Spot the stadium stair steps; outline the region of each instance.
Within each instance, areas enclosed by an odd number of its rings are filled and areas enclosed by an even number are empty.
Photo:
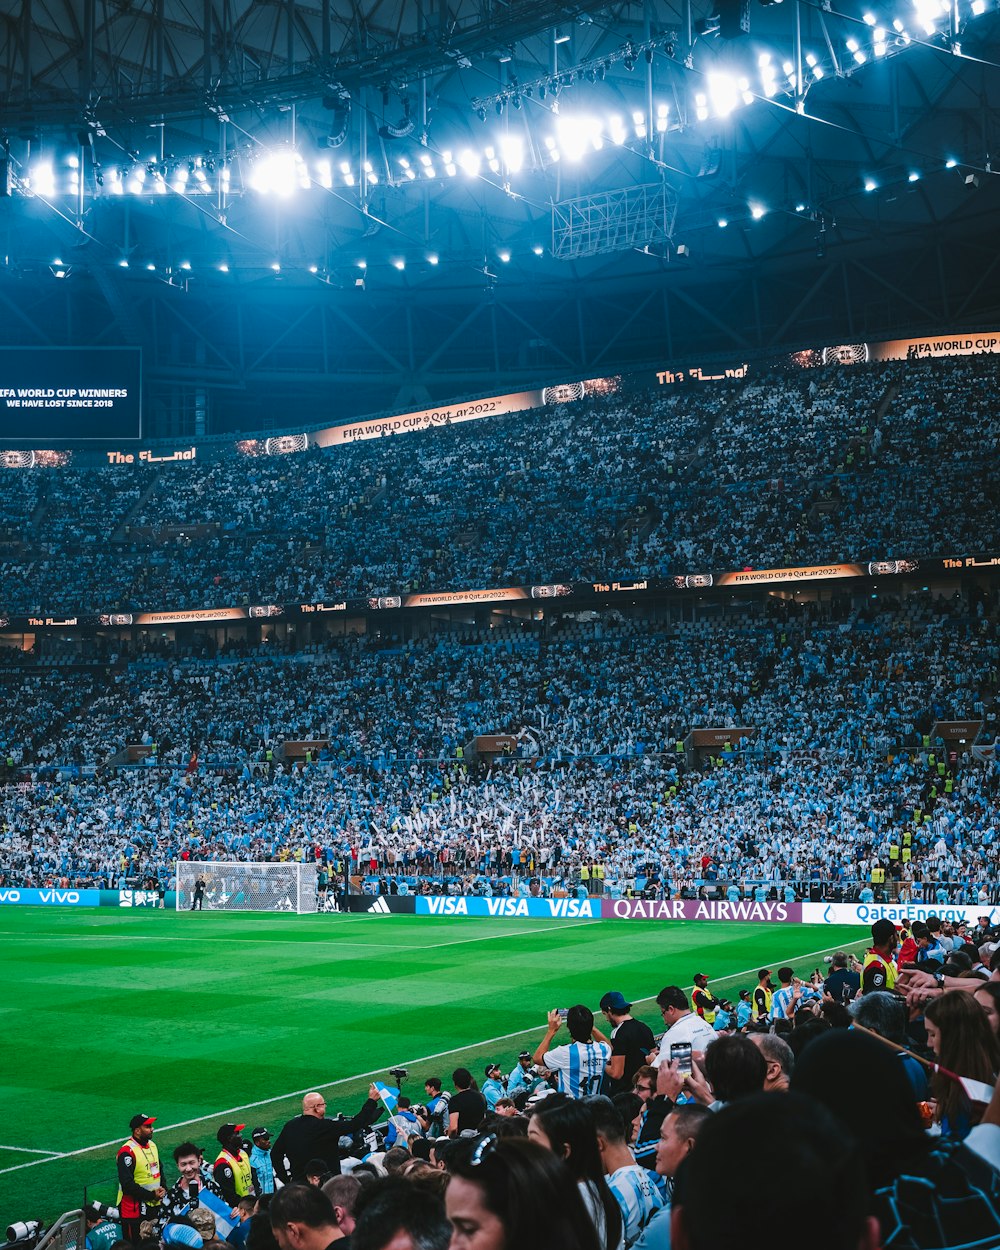
[[[112,543],[124,543],[129,537],[128,530],[133,519],[140,514],[141,510],[156,490],[161,478],[161,472],[158,471],[130,508],[125,513],[112,533],[111,538]]]

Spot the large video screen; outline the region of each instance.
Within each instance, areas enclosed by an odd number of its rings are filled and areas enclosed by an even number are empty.
[[[84,440],[121,440],[141,438],[141,351],[137,348],[46,348],[30,349],[0,348],[0,445],[48,447]]]

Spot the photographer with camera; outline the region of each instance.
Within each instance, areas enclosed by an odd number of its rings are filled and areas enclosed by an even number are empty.
[[[368,1097],[356,1116],[348,1118],[341,1115],[333,1119],[326,1119],[326,1101],[322,1094],[314,1091],[306,1094],[302,1103],[302,1114],[285,1123],[271,1149],[271,1157],[276,1177],[284,1184],[305,1182],[305,1165],[314,1158],[323,1158],[331,1175],[339,1175],[341,1171],[341,1157],[340,1138],[354,1137],[370,1126],[379,1118],[381,1107],[378,1090],[373,1082],[369,1087]]]
[[[110,1250],[111,1246],[121,1239],[121,1229],[115,1221],[119,1214],[117,1209],[93,1200],[84,1207],[84,1217],[86,1226],[85,1245],[86,1250]]]

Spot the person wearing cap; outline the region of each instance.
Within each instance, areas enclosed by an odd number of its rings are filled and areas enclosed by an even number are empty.
[[[532,1071],[533,1059],[530,1051],[525,1050],[518,1054],[518,1063],[509,1075],[507,1086],[507,1095],[511,1098],[523,1091],[529,1095],[542,1083],[542,1079],[536,1072]]]
[[[708,974],[698,973],[693,976],[693,991],[691,999],[692,1008],[707,1024],[714,1024],[716,1012],[719,1008],[719,1001],[708,989]]]
[[[490,1112],[494,1111],[498,1100],[506,1096],[507,1092],[503,1083],[501,1066],[494,1062],[486,1064],[484,1083],[481,1090],[482,1095],[486,1099],[487,1109]]]
[[[253,1194],[253,1180],[250,1159],[244,1148],[241,1135],[246,1125],[228,1123],[221,1125],[216,1135],[221,1147],[213,1168],[213,1175],[222,1192],[223,1199],[234,1207],[239,1199]]]
[[[252,1147],[250,1154],[250,1162],[257,1194],[262,1195],[275,1193],[273,1164],[270,1155],[271,1143],[269,1130],[264,1126],[254,1128],[251,1139]]]
[[[153,1140],[155,1117],[137,1113],[130,1121],[131,1136],[118,1149],[116,1161],[119,1182],[118,1205],[121,1213],[122,1237],[136,1245],[141,1241],[140,1226],[143,1218],[158,1218],[160,1204],[166,1193],[162,1181],[158,1150]]]
[[[621,992],[613,991],[605,994],[600,1001],[600,1008],[611,1028],[609,1038],[611,1045],[611,1056],[605,1068],[605,1087],[602,1092],[611,1095],[632,1090],[635,1073],[645,1064],[647,1054],[655,1048],[655,1040],[652,1030],[643,1022],[631,1016],[631,1003],[627,1002]]]
[[[863,964],[861,977],[862,995],[876,991],[893,990],[897,979],[897,971],[893,956],[898,940],[896,929],[892,922],[884,917],[875,921],[871,927],[873,946],[866,954]]]

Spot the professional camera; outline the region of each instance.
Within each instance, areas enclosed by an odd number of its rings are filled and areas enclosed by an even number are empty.
[[[397,1068],[389,1069],[389,1075],[394,1078],[397,1084],[401,1086],[403,1082],[407,1079],[408,1073],[407,1069],[401,1067]]]
[[[120,1210],[117,1206],[113,1206],[94,1200],[87,1204],[85,1210],[85,1214],[104,1220],[109,1220],[115,1222],[119,1222],[121,1218]]]
[[[42,1221],[34,1220],[14,1222],[6,1228],[7,1244],[16,1243],[22,1244],[35,1241],[42,1235],[43,1229]]]

